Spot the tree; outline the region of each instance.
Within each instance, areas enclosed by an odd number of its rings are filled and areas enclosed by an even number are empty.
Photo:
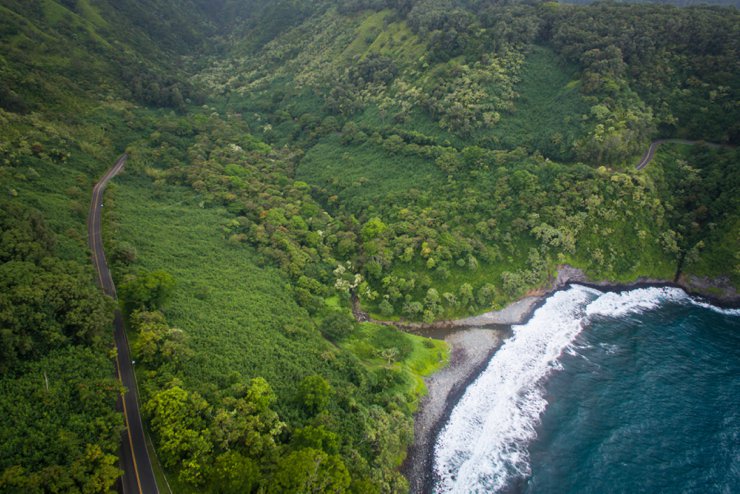
[[[478,290],[477,297],[478,304],[482,307],[485,308],[491,307],[495,293],[495,288],[491,283],[486,283]]]
[[[382,359],[386,361],[386,365],[389,366],[397,360],[399,356],[400,352],[398,348],[392,347],[387,347],[389,348],[384,348],[377,353]]]
[[[276,494],[340,494],[348,492],[351,480],[348,470],[338,455],[329,455],[323,451],[312,448],[305,448],[292,452],[284,457],[278,462],[277,470],[267,491]]]
[[[323,410],[328,406],[332,391],[330,384],[322,376],[316,375],[305,377],[298,387],[298,395],[299,399],[309,413],[315,414]]]
[[[0,428],[0,437],[4,438],[0,446],[0,493],[85,492],[109,492],[120,473],[115,456],[118,449],[123,422],[120,413],[115,411],[114,404],[122,389],[112,374],[112,365],[104,350],[78,345],[72,345],[50,352],[39,360],[26,362],[22,372],[4,376],[0,383],[0,414],[3,418]]]
[[[258,377],[251,380],[243,397],[228,397],[223,400],[223,405],[214,416],[211,426],[211,435],[215,444],[223,450],[237,449],[243,452],[247,457],[257,460],[270,457],[277,447],[277,439],[285,427],[278,415],[272,408],[276,397],[268,382],[264,378]]]
[[[365,427],[364,436],[373,449],[375,456],[375,463],[380,466],[394,468],[408,441],[413,435],[413,422],[411,418],[405,415],[399,410],[386,411],[380,406],[374,405],[369,408],[369,412],[364,422]]]
[[[162,365],[166,362],[178,364],[182,357],[191,353],[190,349],[185,344],[185,335],[181,330],[169,327],[163,314],[158,311],[149,311],[135,310],[131,315],[131,327],[139,334],[132,346],[136,358],[154,367]]]
[[[361,233],[362,237],[365,242],[379,237],[387,228],[380,218],[374,217],[368,221],[363,225]]]
[[[379,309],[381,313],[384,317],[389,317],[393,315],[395,310],[393,306],[387,299],[383,299],[380,303],[379,305]]]
[[[341,341],[352,333],[355,323],[354,319],[347,313],[335,311],[325,318],[319,327],[319,329],[323,336],[334,343]]]
[[[463,283],[460,288],[459,291],[460,300],[463,306],[467,306],[474,301],[473,296],[473,288],[471,284],[467,283]]]
[[[132,264],[137,258],[137,251],[134,246],[127,242],[121,242],[116,244],[111,255],[111,260],[114,262],[120,262],[121,264],[128,265]]]
[[[403,308],[403,312],[407,314],[411,317],[415,317],[423,312],[424,308],[421,302],[415,301],[410,301],[412,302],[405,303]]]
[[[437,290],[433,288],[429,288],[425,297],[425,306],[432,308],[441,302],[440,296]]]
[[[212,479],[211,484],[215,492],[222,494],[242,494],[252,492],[261,480],[261,475],[259,467],[255,461],[242,455],[236,451],[227,451],[216,457],[212,472]]]
[[[39,264],[42,259],[52,254],[56,242],[53,234],[48,228],[40,213],[35,210],[27,209],[15,203],[1,202],[0,207],[0,262],[5,262],[13,260],[28,261]]]
[[[82,455],[70,466],[70,474],[79,487],[81,492],[85,493],[108,492],[121,473],[117,466],[118,458],[111,454],[106,454],[99,445],[88,444],[83,455]]]
[[[204,416],[211,406],[197,393],[191,393],[178,386],[156,392],[142,409],[150,418],[150,423],[153,431],[159,439],[159,453],[164,466],[168,468],[180,467],[180,477],[183,481],[196,485],[202,484],[207,478],[209,474],[208,470],[213,446]]]
[[[155,310],[161,307],[170,295],[175,285],[175,280],[170,274],[162,270],[145,272],[130,278],[123,283],[120,290],[120,295],[127,310],[132,311],[136,309]]]
[[[104,330],[111,320],[111,306],[97,289],[89,283],[87,274],[77,263],[60,261],[55,258],[45,258],[39,267],[27,261],[10,261],[0,265],[0,358],[0,371],[9,370],[19,359],[39,356],[48,350],[68,344],[83,344],[94,345],[100,343]]]
[[[339,451],[339,438],[337,434],[327,430],[323,425],[315,426],[310,425],[296,430],[293,435],[292,443],[297,449],[302,448],[311,448],[324,451],[328,454],[337,454]]]

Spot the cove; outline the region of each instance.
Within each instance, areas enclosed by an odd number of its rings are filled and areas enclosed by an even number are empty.
[[[458,402],[436,440],[434,458],[435,492],[716,492],[738,492],[740,474],[740,311],[710,306],[675,288],[642,288],[619,292],[605,292],[576,284],[549,297],[526,324],[513,327],[512,334]]]

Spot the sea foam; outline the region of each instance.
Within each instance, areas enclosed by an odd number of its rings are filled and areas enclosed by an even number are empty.
[[[740,316],[740,309],[730,308],[723,308],[712,305],[698,300],[690,299],[692,304],[712,311],[723,315],[730,316]]]
[[[638,313],[656,308],[664,301],[683,303],[691,299],[682,291],[672,288],[645,288],[622,292],[605,292],[574,284],[570,289],[554,293],[534,314],[528,323],[513,327],[513,334],[496,353],[480,376],[469,386],[437,438],[434,456],[435,493],[486,493],[499,491],[518,478],[526,478],[530,473],[528,445],[535,437],[540,418],[547,406],[543,385],[547,376],[560,368],[559,358],[566,351],[573,351],[572,343],[592,316],[620,317],[629,313]]]

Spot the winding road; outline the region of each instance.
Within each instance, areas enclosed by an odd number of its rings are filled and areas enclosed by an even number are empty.
[[[123,411],[126,426],[121,438],[120,465],[124,473],[120,481],[120,489],[123,494],[158,494],[158,489],[146,445],[144,431],[139,409],[136,382],[127,339],[120,310],[116,309],[114,321],[114,337],[117,350],[116,364],[118,377],[126,390],[119,400],[118,408]],[[102,198],[107,184],[124,166],[128,156],[124,153],[94,187],[88,218],[88,242],[100,286],[104,293],[114,299],[118,297],[106,260],[102,241],[101,218]]]

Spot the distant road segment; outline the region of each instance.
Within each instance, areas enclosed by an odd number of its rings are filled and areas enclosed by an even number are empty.
[[[116,368],[117,374],[126,391],[119,400],[118,407],[124,414],[126,429],[121,436],[120,465],[124,472],[121,482],[122,494],[159,494],[146,445],[144,431],[139,408],[136,383],[128,343],[124,329],[121,311],[116,308],[114,322],[114,338],[117,349]],[[103,194],[108,182],[124,167],[128,156],[124,153],[94,187],[88,219],[88,241],[98,279],[98,283],[105,294],[115,299],[118,297],[106,259],[102,242],[101,217]]]
[[[676,139],[661,139],[652,142],[644,155],[636,166],[636,170],[640,170],[649,164],[652,160],[659,145],[665,143],[673,143],[691,145],[701,144],[711,148],[729,147],[731,146],[724,146],[720,144],[711,143],[703,141]]]

